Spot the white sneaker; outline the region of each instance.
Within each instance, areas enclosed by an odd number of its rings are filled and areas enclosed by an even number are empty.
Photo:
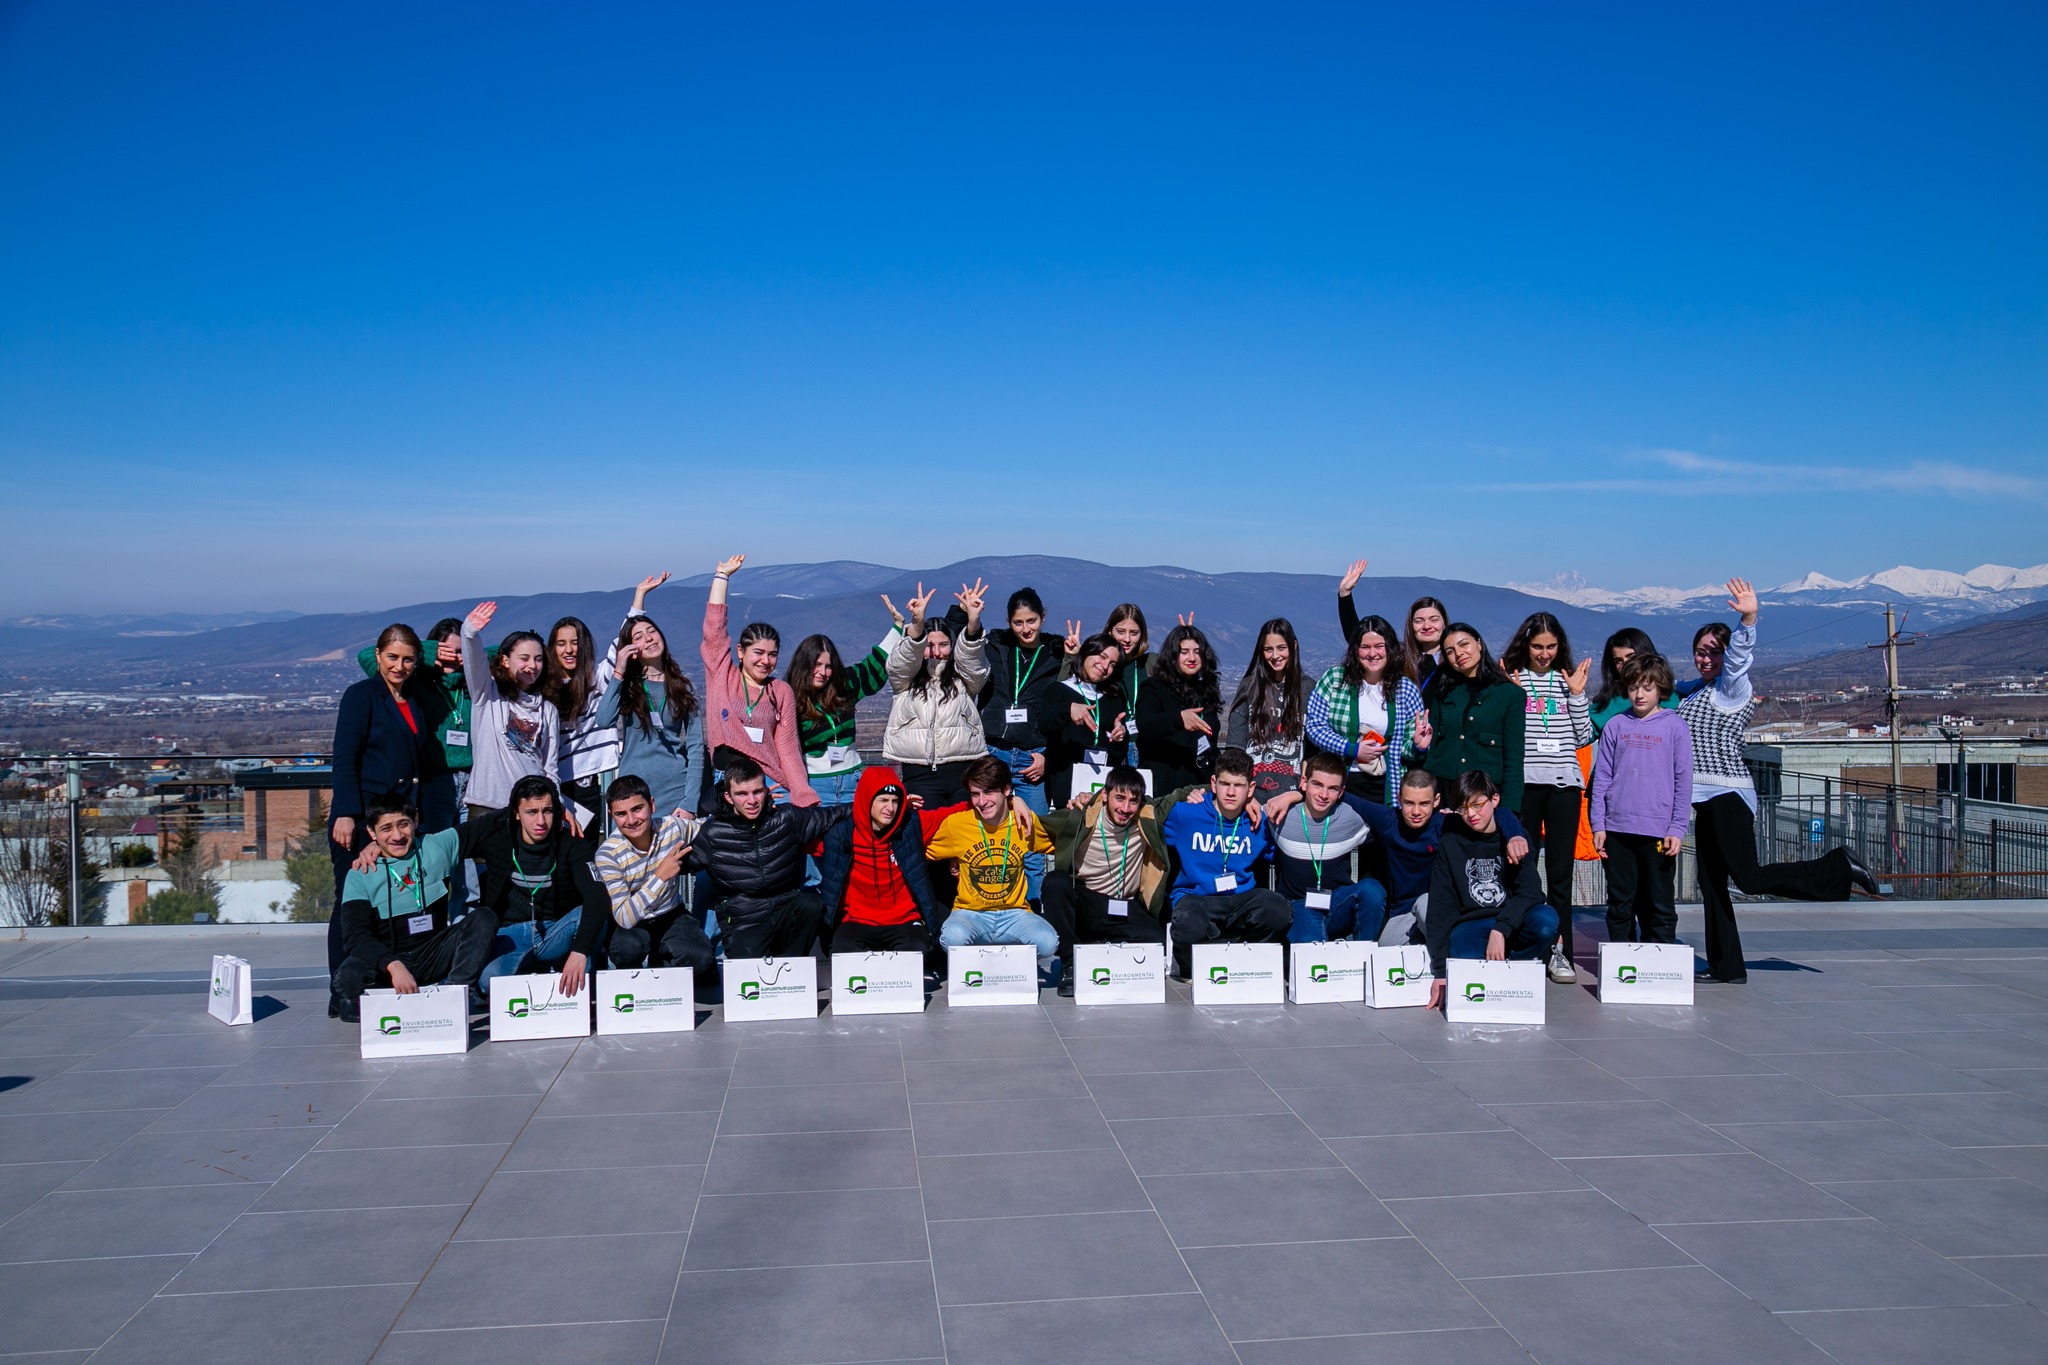
[[[1560,943],[1553,946],[1553,951],[1548,964],[1548,974],[1551,981],[1558,984],[1577,984],[1577,975],[1573,964]]]

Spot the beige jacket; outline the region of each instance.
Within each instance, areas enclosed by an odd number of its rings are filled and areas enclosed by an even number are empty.
[[[887,674],[894,696],[884,742],[884,755],[891,763],[928,766],[983,757],[988,750],[976,700],[988,677],[984,634],[969,640],[963,633],[954,640],[954,658],[959,686],[950,696],[943,696],[936,684],[921,695],[911,687],[923,664],[924,641],[903,636],[894,645],[887,661]]]

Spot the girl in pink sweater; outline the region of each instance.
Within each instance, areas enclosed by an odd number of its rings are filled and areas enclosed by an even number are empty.
[[[818,805],[820,799],[809,784],[800,743],[796,703],[790,685],[775,676],[780,646],[779,633],[768,623],[751,622],[741,630],[737,664],[728,628],[726,603],[730,578],[744,563],[744,554],[721,560],[715,571],[705,610],[701,650],[706,682],[705,738],[715,768],[723,769],[722,749],[743,754],[759,763],[771,781],[796,806]]]

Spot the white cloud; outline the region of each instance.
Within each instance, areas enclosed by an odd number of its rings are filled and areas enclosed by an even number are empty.
[[[2048,480],[1944,461],[1916,461],[1904,467],[1811,465],[1738,461],[1676,449],[1654,449],[1633,457],[1638,469],[1623,477],[1540,483],[1495,484],[1489,487],[1498,492],[1625,492],[1681,496],[1820,490],[1848,493],[1894,492],[1954,497],[2011,499],[2048,504]],[[1654,477],[1657,467],[1669,470],[1679,477]]]

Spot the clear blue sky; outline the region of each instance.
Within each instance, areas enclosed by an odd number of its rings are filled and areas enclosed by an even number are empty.
[[[2048,559],[2048,6],[1666,6],[803,6],[42,4],[0,5],[0,612],[363,608],[455,595],[617,586],[653,566],[693,573],[732,548],[765,562],[842,556],[918,565],[978,552],[1061,552],[1126,563],[1332,571],[1358,553],[1381,571],[1507,582],[1573,570],[1611,586]]]

